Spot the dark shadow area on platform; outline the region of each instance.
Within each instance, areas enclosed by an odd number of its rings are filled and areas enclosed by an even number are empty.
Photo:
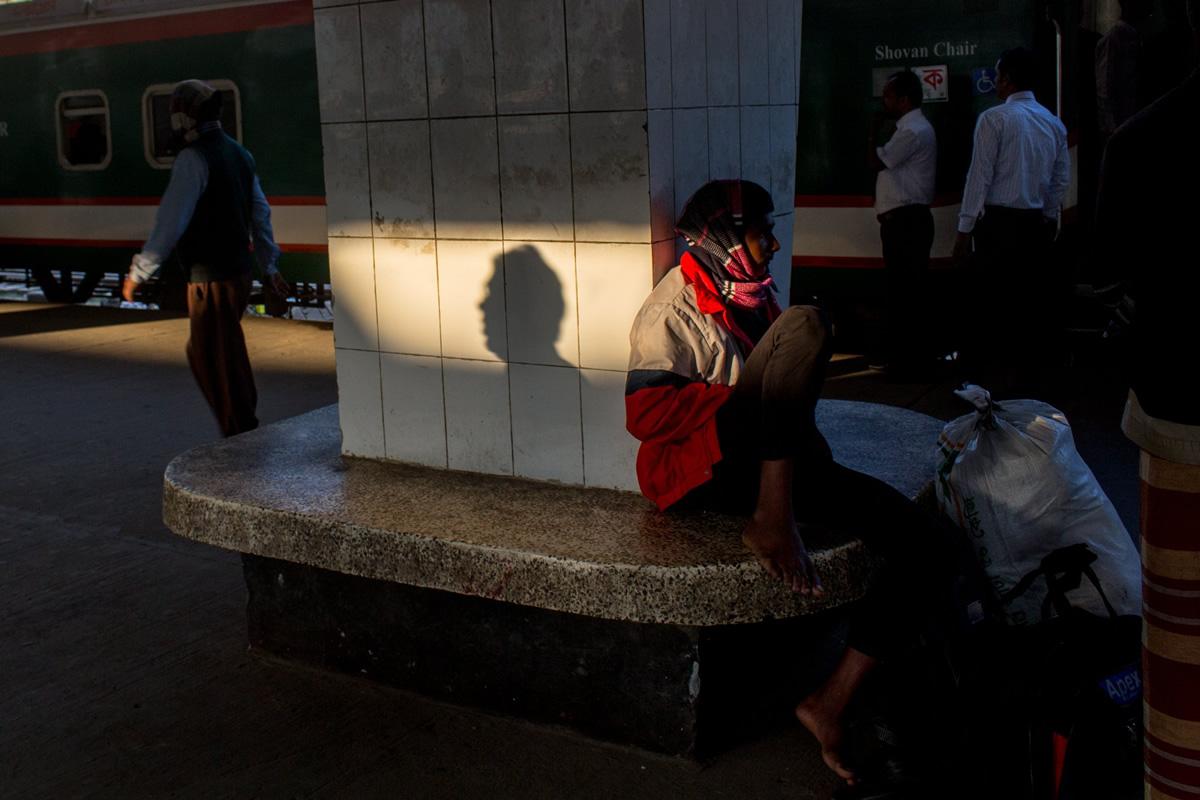
[[[103,307],[56,304],[45,304],[14,301],[0,301],[0,338],[52,332],[124,325],[181,318],[186,312],[153,310],[116,309]]]

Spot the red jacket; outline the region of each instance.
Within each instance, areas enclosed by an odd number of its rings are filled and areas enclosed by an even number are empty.
[[[631,351],[626,390],[627,430],[642,442],[636,461],[640,490],[663,510],[712,477],[712,467],[722,458],[717,435],[716,412],[729,396],[752,345],[734,322],[709,274],[687,253],[679,266],[669,272],[651,292],[635,319],[630,335]],[[772,297],[766,310],[771,322],[781,313]]]

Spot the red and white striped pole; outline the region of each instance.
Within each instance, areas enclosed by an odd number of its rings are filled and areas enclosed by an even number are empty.
[[[1145,792],[1147,800],[1163,798],[1194,800],[1200,795],[1200,466],[1186,465],[1164,460],[1142,451],[1140,467],[1140,519],[1143,578],[1143,665]]]

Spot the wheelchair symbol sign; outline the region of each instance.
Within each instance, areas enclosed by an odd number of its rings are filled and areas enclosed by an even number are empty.
[[[996,92],[995,82],[997,74],[995,68],[974,68],[972,72],[973,93],[975,96],[995,94]]]

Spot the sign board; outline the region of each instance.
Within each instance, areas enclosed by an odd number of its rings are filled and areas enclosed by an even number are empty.
[[[927,66],[913,67],[912,71],[916,73],[921,82],[924,102],[947,102],[949,98],[949,92],[948,69],[946,65],[938,65],[934,66]]]
[[[996,93],[995,83],[997,75],[996,71],[994,67],[988,67],[986,68],[976,68],[972,70],[972,84],[974,96],[989,95]]]
[[[805,0],[802,35],[795,195],[869,197],[874,190],[875,174],[862,167],[861,139],[868,119],[881,109],[881,89],[889,76],[904,69],[941,66],[940,77],[930,77],[937,86],[922,83],[927,104],[922,111],[939,135],[938,194],[960,192],[970,160],[975,116],[997,103],[995,94],[976,95],[968,85],[974,67],[992,67],[1002,52],[1018,43],[1034,43],[1036,30],[1045,32],[1044,14],[1025,0],[926,0],[920,4],[848,2],[844,0]],[[964,3],[989,9],[986,13],[964,14]]]

